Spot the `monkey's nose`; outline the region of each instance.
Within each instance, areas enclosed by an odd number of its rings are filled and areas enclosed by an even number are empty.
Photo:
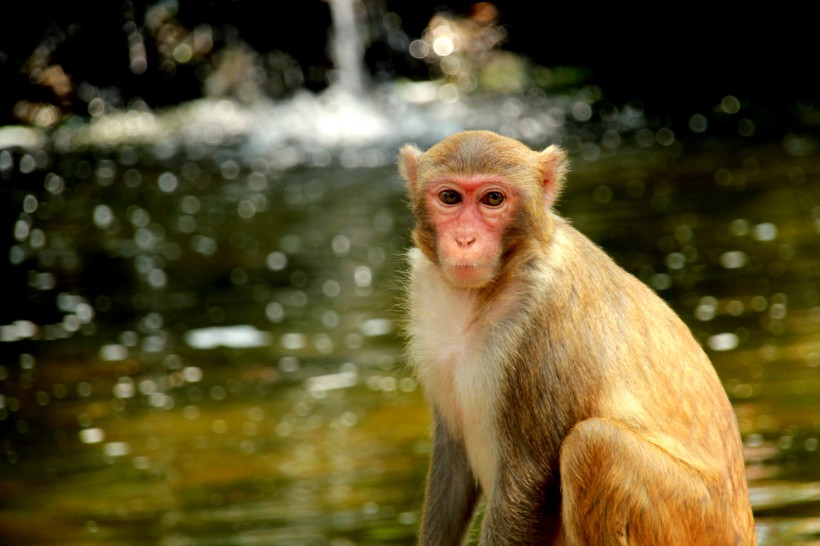
[[[463,248],[472,245],[476,240],[474,236],[470,235],[460,236],[456,237],[456,242],[459,247]]]

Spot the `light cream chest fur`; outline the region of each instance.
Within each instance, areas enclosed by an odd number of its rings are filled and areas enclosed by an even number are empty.
[[[408,356],[431,404],[439,413],[454,437],[459,438],[464,442],[472,470],[486,494],[492,489],[498,463],[496,413],[501,371],[500,351],[486,347],[487,333],[493,322],[492,317],[478,316],[478,303],[472,291],[452,287],[441,277],[436,268],[415,248],[410,255],[412,277],[408,302],[410,307]]]

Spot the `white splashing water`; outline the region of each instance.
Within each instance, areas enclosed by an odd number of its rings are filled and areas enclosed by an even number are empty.
[[[396,148],[406,142],[429,145],[448,135],[464,129],[492,129],[512,137],[535,142],[558,141],[567,131],[564,120],[571,120],[583,99],[575,97],[544,97],[535,102],[519,96],[452,96],[452,87],[443,82],[394,82],[366,89],[362,66],[362,47],[352,0],[332,0],[331,4],[334,26],[332,58],[336,64],[334,83],[322,93],[300,92],[286,100],[275,101],[263,97],[247,104],[227,98],[205,98],[188,102],[163,112],[137,111],[111,112],[78,126],[69,125],[58,128],[53,137],[56,149],[68,150],[89,147],[149,146],[160,154],[183,150],[207,150],[214,147],[230,148],[246,158],[273,157],[276,165],[286,168],[302,164],[326,164],[328,154],[378,150],[375,160],[354,161],[346,164],[370,166],[392,162]]]

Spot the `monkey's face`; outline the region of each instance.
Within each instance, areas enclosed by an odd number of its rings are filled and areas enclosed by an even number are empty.
[[[434,228],[437,261],[443,275],[454,286],[466,288],[480,288],[493,280],[499,271],[504,250],[504,233],[512,221],[520,197],[517,188],[501,177],[484,175],[449,177],[428,182],[425,186],[424,197],[427,215]]]
[[[544,241],[549,235],[550,218],[548,211],[559,192],[565,170],[565,153],[553,145],[537,153],[519,142],[487,131],[465,131],[446,138],[425,152],[409,144],[401,148],[398,159],[399,172],[406,182],[416,223],[413,233],[414,244],[440,268],[443,275],[454,286],[468,288],[484,288],[500,275],[504,267],[522,246]]]

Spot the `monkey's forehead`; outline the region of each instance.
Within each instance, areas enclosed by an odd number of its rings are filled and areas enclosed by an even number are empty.
[[[434,173],[460,175],[492,174],[503,176],[521,176],[537,171],[537,158],[538,154],[520,142],[485,131],[468,131],[446,138],[422,154],[419,163],[419,175]]]
[[[498,158],[491,155],[482,155],[470,158],[462,157],[448,157],[436,160],[429,160],[423,157],[418,166],[418,178],[423,183],[450,178],[499,178],[520,183],[531,178],[538,179],[538,171],[537,166],[530,162],[517,161],[513,162],[507,161],[503,158]]]

